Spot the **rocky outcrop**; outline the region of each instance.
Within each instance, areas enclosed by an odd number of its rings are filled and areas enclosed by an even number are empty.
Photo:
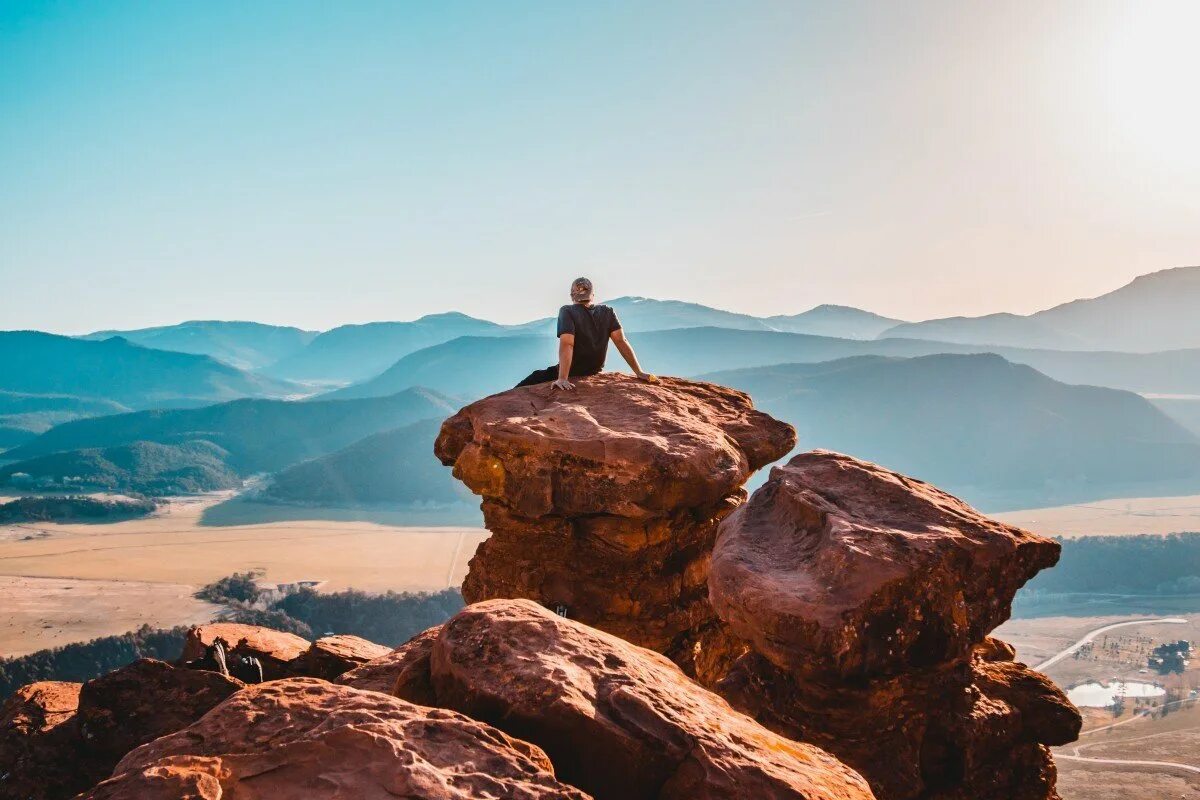
[[[862,777],[818,748],[790,741],[765,729],[686,677],[674,663],[658,654],[579,623],[558,616],[529,600],[492,600],[467,607],[438,630],[425,633],[408,651],[407,679],[397,682],[400,695],[419,685],[438,705],[456,709],[544,748],[560,777],[602,799],[715,800],[719,798],[864,800],[873,796]]]
[[[218,622],[193,627],[188,631],[180,661],[191,661],[203,659],[211,647],[219,642],[223,645],[229,659],[244,657],[256,659],[261,664],[264,680],[271,680],[291,675],[291,663],[308,651],[310,644],[307,640],[297,635],[259,626],[236,623]]]
[[[245,685],[241,681],[216,672],[184,669],[154,659],[141,659],[127,666],[84,684],[79,697],[78,720],[83,738],[90,753],[104,762],[105,776],[126,753],[140,745],[188,726]]]
[[[22,687],[0,710],[0,797],[16,800],[66,800],[108,776],[121,757],[136,746],[186,727],[243,686],[240,682],[216,673],[182,669],[146,658],[82,685],[47,681]]]
[[[467,602],[522,596],[640,645],[663,652],[695,671],[695,659],[705,660],[704,645],[722,646],[710,638],[716,622],[707,600],[707,564],[718,523],[745,498],[741,487],[752,472],[787,453],[795,444],[794,429],[754,409],[747,394],[710,384],[667,378],[651,384],[618,374],[604,374],[579,380],[574,392],[555,392],[547,385],[517,389],[473,402],[444,423],[434,451],[473,492],[482,496],[485,523],[493,535],[479,547],[462,589]]]
[[[710,587],[713,606],[735,635],[750,646],[719,686],[732,703],[782,734],[824,747],[867,776],[880,799],[969,798],[976,800],[1037,800],[1054,797],[1054,768],[1045,746],[1073,741],[1080,728],[1080,714],[1048,679],[1011,660],[1011,648],[985,635],[1009,615],[1012,596],[1034,573],[1057,562],[1059,544],[984,517],[969,506],[929,485],[841,454],[819,451],[797,455],[723,523],[711,562]]]
[[[390,649],[354,635],[334,635],[321,638],[311,644],[308,650],[290,666],[294,675],[323,678],[332,681],[345,673],[387,655]]]
[[[16,800],[55,800],[70,797],[93,782],[93,769],[83,761],[75,715],[77,709],[81,684],[46,680],[24,686],[0,706],[0,797]]]
[[[182,796],[205,800],[240,796],[278,800],[332,800],[351,797],[369,800],[410,797],[440,800],[501,797],[516,800],[586,800],[586,794],[557,780],[545,754],[535,747],[454,712],[417,706],[395,698],[309,678],[292,678],[248,687],[184,730],[138,748],[123,758],[112,778],[101,783],[84,795],[85,800],[176,800]]]
[[[428,661],[433,644],[440,632],[442,626],[436,626],[422,632],[398,648],[339,677],[336,682],[356,688],[392,694],[415,703],[432,706],[437,704],[429,679]]]

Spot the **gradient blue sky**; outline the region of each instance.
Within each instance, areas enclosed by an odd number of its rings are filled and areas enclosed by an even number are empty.
[[[317,327],[456,309],[505,322],[543,316],[563,301],[570,277],[591,274],[603,296],[634,294],[691,300],[750,313],[794,313],[823,302],[847,303],[902,318],[1030,310],[1115,288],[1139,273],[1200,262],[1200,116],[1195,99],[1200,3],[1156,2],[479,2],[0,2],[0,328],[32,327],[63,332],[169,323],[191,318],[240,318]]]

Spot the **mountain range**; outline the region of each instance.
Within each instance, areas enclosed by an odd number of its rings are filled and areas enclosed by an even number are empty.
[[[1095,298],[1074,300],[1030,315],[995,314],[978,317],[956,317],[899,324],[881,333],[886,337],[923,338],[949,342],[1060,349],[1112,350],[1142,352],[1200,347],[1200,314],[1195,313],[1200,304],[1200,267],[1193,266],[1165,270],[1138,277],[1124,287]]]
[[[319,334],[297,328],[239,321],[188,321],[175,325],[120,331],[99,331],[79,338],[90,340],[103,340],[119,337],[143,346],[163,350],[210,356],[240,369],[251,370],[266,367],[300,351]]]

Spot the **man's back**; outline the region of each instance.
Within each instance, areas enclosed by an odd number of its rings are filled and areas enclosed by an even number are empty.
[[[571,375],[588,375],[600,372],[604,367],[610,335],[621,327],[613,309],[605,305],[585,305],[580,302],[562,306],[558,316],[557,335],[574,334],[574,351],[570,371]]]

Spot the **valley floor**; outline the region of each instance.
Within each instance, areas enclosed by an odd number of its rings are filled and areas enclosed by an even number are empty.
[[[175,499],[152,517],[104,525],[36,523],[0,527],[0,604],[6,611],[0,642],[0,654],[11,655],[134,629],[144,623],[169,627],[211,617],[211,609],[189,597],[199,586],[237,571],[262,568],[265,580],[275,583],[317,581],[324,590],[354,588],[369,591],[434,591],[461,584],[468,562],[487,531],[468,527],[412,527],[361,520],[312,519],[321,513],[309,510],[309,519],[213,526],[204,516],[229,498],[218,496]],[[261,520],[269,508],[255,510]]]
[[[1190,496],[1122,498],[1071,505],[1014,511],[992,514],[996,519],[1045,535],[1066,537],[1144,534],[1163,534],[1200,531],[1200,494]]]

